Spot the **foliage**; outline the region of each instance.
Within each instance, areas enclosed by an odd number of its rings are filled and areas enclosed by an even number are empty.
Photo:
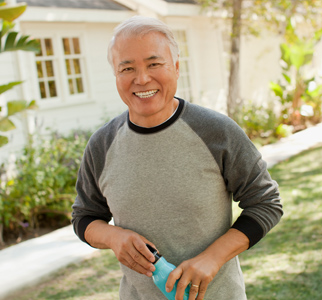
[[[322,30],[316,31],[311,39],[305,39],[301,38],[297,35],[293,26],[289,23],[288,30],[289,32],[287,42],[281,44],[281,62],[283,79],[278,82],[271,82],[269,86],[281,103],[282,123],[294,126],[295,130],[304,129],[306,121],[310,121],[315,124],[321,121],[322,86],[320,78],[309,73],[306,69],[312,61],[314,52],[314,47],[320,39],[322,35]]]
[[[11,6],[6,5],[5,1],[4,0],[0,0],[0,18],[8,22],[11,22],[18,18],[26,9],[26,3],[22,3]]]
[[[10,131],[16,128],[16,127],[12,120],[11,121],[11,116],[20,112],[22,112],[28,109],[36,109],[37,107],[35,100],[33,100],[29,103],[26,102],[28,101],[22,100],[14,100],[16,101],[11,101],[7,102],[7,116],[1,117],[0,118],[0,132],[5,132]],[[8,139],[6,136],[0,135],[0,147],[8,143]]]
[[[40,48],[39,43],[35,40],[23,35],[19,37],[19,33],[15,31],[12,31],[15,25],[12,21],[19,17],[26,9],[26,4],[22,3],[11,6],[6,5],[5,0],[0,0],[0,53],[11,51],[19,51],[17,50],[38,52]],[[7,103],[7,110],[8,112],[6,116],[0,116],[0,132],[4,132],[12,130],[16,128],[10,117],[15,114],[26,110],[27,109],[33,109],[37,108],[35,101],[31,101],[29,104],[24,100],[15,100]],[[5,92],[22,83],[22,81],[15,81],[0,86],[0,95]],[[0,147],[8,143],[8,138],[4,135],[0,135]],[[0,105],[0,112],[2,111],[2,107]]]
[[[236,120],[240,114],[239,109],[243,100],[240,95],[239,65],[240,47],[240,35],[249,33],[255,35],[259,35],[261,30],[265,27],[280,33],[284,33],[289,20],[295,21],[296,17],[300,16],[305,19],[305,25],[316,29],[320,24],[316,21],[320,20],[322,5],[322,1],[310,0],[297,1],[291,0],[280,0],[276,1],[260,0],[197,0],[205,9],[212,11],[217,11],[217,18],[219,11],[221,17],[227,18],[230,22],[231,30],[231,34],[230,38],[231,42],[230,65],[229,78],[229,87],[227,99],[227,111],[229,116]]]
[[[77,173],[85,146],[89,137],[89,132],[75,132],[68,136],[62,136],[56,133],[52,133],[49,137],[32,136],[33,143],[32,147],[26,146],[21,157],[15,161],[15,175],[0,182],[0,208],[1,218],[0,223],[4,223],[4,230],[18,231],[21,226],[28,226],[29,229],[33,229],[38,226],[38,217],[43,214],[49,213],[62,214],[68,216],[75,198],[75,186]]]
[[[249,300],[314,300],[321,299],[322,291],[322,228],[320,224],[322,216],[321,189],[322,146],[302,153],[286,162],[280,163],[270,170],[272,177],[277,180],[285,209],[285,213],[280,222],[265,238],[252,248],[239,256],[245,280],[247,295]],[[27,300],[58,299],[81,300],[119,299],[118,291],[121,277],[122,276],[117,259],[112,250],[103,250],[98,252],[91,259],[67,266],[35,286],[26,288],[6,298],[8,300]],[[236,217],[240,211],[236,203]]]
[[[277,118],[273,108],[273,104],[271,103],[266,107],[261,106],[263,105],[258,105],[251,101],[242,106],[241,110],[237,116],[236,121],[239,125],[245,132],[250,139],[258,146],[261,146],[270,143],[275,142],[279,136],[275,133],[278,126],[278,118]]]

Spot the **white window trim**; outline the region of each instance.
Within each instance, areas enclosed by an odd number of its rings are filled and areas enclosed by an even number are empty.
[[[76,30],[61,31],[54,33],[50,33],[50,29],[45,31],[39,31],[33,32],[33,38],[40,39],[51,38],[54,52],[54,69],[56,81],[57,97],[49,98],[41,98],[36,64],[37,58],[36,54],[31,54],[33,58],[30,62],[29,67],[32,74],[33,96],[41,110],[63,107],[80,105],[92,102],[90,94],[90,86],[88,74],[88,70],[86,58],[85,36],[82,31]],[[62,39],[65,38],[72,38],[75,37],[79,38],[81,53],[76,55],[80,60],[84,93],[77,93],[70,96],[68,84],[68,78],[65,63],[65,57]]]
[[[190,102],[195,102],[199,99],[197,99],[197,95],[195,81],[194,77],[195,74],[193,60],[194,54],[192,44],[192,36],[190,32],[189,28],[188,28],[184,26],[179,26],[181,27],[174,26],[172,31],[184,31],[186,36],[188,50],[189,54],[189,58],[187,59],[186,60],[188,64],[189,72],[189,77],[191,86],[190,90],[191,96]],[[179,72],[180,70],[180,57],[179,55]],[[180,44],[179,47],[180,49]]]

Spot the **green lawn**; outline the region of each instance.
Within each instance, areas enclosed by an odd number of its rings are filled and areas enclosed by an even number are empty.
[[[276,166],[270,170],[272,177],[279,183],[284,207],[285,214],[279,224],[260,242],[251,249],[241,254],[240,259],[245,279],[248,297],[249,300],[273,300],[277,299],[290,300],[322,300],[322,144]],[[73,300],[118,300],[118,286],[121,275],[117,261],[109,249],[98,253],[95,257],[78,264],[73,264],[63,269],[35,287],[26,288],[21,292],[11,296],[8,300],[68,299]]]
[[[280,223],[259,243],[252,249],[241,254],[240,258],[246,282],[248,298],[252,300],[258,300],[263,299],[268,300],[279,299],[288,300],[302,299],[318,300],[322,299],[322,145],[316,147],[275,166],[270,171],[271,175],[279,184],[285,213]]]

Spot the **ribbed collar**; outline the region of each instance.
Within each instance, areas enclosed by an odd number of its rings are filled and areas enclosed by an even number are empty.
[[[129,114],[128,112],[127,118],[128,126],[134,131],[138,133],[145,134],[149,134],[158,132],[172,125],[179,117],[183,109],[184,105],[184,100],[180,98],[176,97],[175,98],[179,100],[179,104],[177,109],[176,111],[169,119],[157,126],[148,128],[139,126],[131,122],[129,118]]]

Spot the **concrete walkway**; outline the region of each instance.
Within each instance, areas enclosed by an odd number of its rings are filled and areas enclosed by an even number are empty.
[[[0,251],[0,299],[5,299],[6,296],[13,292],[26,286],[34,284],[40,281],[44,276],[48,275],[69,264],[77,262],[91,255],[98,250],[94,249],[80,241],[73,232],[72,226],[68,226],[41,237],[32,239]],[[269,168],[276,164],[318,144],[322,142],[322,124],[318,125],[295,134],[288,138],[283,139],[277,143],[263,147],[260,150]]]

